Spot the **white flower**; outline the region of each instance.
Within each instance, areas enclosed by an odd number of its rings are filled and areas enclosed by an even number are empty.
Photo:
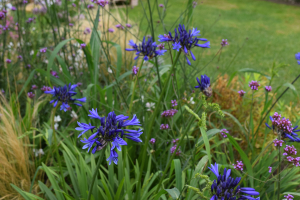
[[[144,101],[144,95],[141,95],[142,104]]]
[[[35,31],[37,29],[34,27],[33,26],[32,31]]]
[[[39,155],[39,154],[44,155],[44,153],[43,149],[38,149],[40,150],[34,149],[33,148],[33,152],[34,152],[36,157],[40,156]]]
[[[189,104],[195,104],[194,100],[193,102],[193,97],[191,97],[189,102],[191,103]]]
[[[54,124],[54,128],[56,131],[59,126],[59,124],[57,123]]]
[[[61,121],[61,117],[59,115],[54,117],[54,122],[60,122]]]
[[[32,49],[30,52],[30,55],[33,55],[34,53],[34,51]]]
[[[71,115],[72,118],[76,118],[77,120],[78,117],[75,111],[72,110]]]
[[[108,72],[111,73],[112,73],[112,69],[110,68],[108,68]]]
[[[146,103],[147,111],[151,111],[152,107],[154,110],[155,106],[155,103],[150,102],[152,103],[150,103],[148,102]]]

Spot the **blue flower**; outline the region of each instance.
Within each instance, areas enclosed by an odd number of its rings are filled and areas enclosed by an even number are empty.
[[[255,198],[250,196],[255,196],[259,195],[259,192],[255,191],[255,189],[248,187],[241,187],[238,185],[241,181],[241,177],[233,178],[231,176],[231,170],[225,168],[223,174],[224,175],[219,174],[218,164],[214,163],[216,164],[214,165],[211,164],[211,168],[208,168],[218,177],[216,178],[211,186],[211,190],[212,196],[210,200],[217,200],[221,199],[232,200],[259,200],[260,198],[261,197]]]
[[[186,30],[184,25],[179,24],[179,27],[176,29],[175,27],[175,36],[173,37],[170,31],[169,34],[159,35],[159,42],[172,42],[173,44],[173,50],[177,50],[178,51],[180,50],[184,52],[186,56],[186,60],[189,65],[191,65],[190,60],[189,62],[188,56],[191,55],[192,59],[195,60],[197,59],[195,57],[191,50],[195,46],[203,48],[210,48],[210,42],[206,40],[208,39],[202,38],[197,38],[197,36],[200,36],[200,31],[196,29],[198,28],[192,28],[194,29],[188,31]],[[198,44],[199,41],[207,41],[206,43],[202,44]]]
[[[149,38],[147,42],[145,39],[145,37],[144,36],[142,43],[138,45],[133,42],[135,41],[131,40],[129,41],[129,45],[133,47],[124,49],[127,51],[136,51],[136,55],[137,55],[134,59],[136,60],[139,56],[143,56],[143,59],[146,61],[153,58],[154,57],[164,55],[164,53],[168,50],[161,50],[156,47],[159,46],[155,43],[157,42],[153,42],[152,38]]]
[[[300,65],[300,52],[299,52],[295,54],[295,57],[299,65]]]
[[[52,96],[54,99],[50,101],[51,104],[54,103],[53,106],[55,108],[59,101],[60,102],[63,104],[60,106],[60,110],[64,110],[65,112],[70,108],[69,103],[72,103],[78,106],[82,106],[81,104],[77,103],[75,103],[75,101],[84,102],[86,102],[86,97],[78,99],[72,97],[74,96],[78,93],[75,92],[75,88],[77,87],[76,83],[75,85],[71,85],[71,83],[67,86],[66,84],[64,87],[58,86],[60,87],[56,87],[54,86],[52,90],[43,92],[47,94],[52,94]]]
[[[210,86],[210,78],[206,75],[201,75],[201,82],[198,77],[196,78],[199,85],[195,86],[195,88],[199,88],[201,92],[203,92],[205,96],[210,97],[212,94],[212,90]]]
[[[107,161],[111,164],[112,160],[116,165],[118,161],[118,154],[115,150],[121,151],[121,146],[128,144],[123,138],[127,138],[133,141],[138,142],[143,142],[139,137],[143,133],[141,129],[136,130],[130,129],[126,129],[126,127],[133,126],[141,126],[139,119],[138,119],[135,114],[131,120],[126,120],[130,117],[122,115],[116,115],[113,111],[109,113],[107,117],[100,117],[98,114],[97,109],[93,109],[89,111],[91,115],[87,115],[92,119],[98,119],[100,122],[100,126],[93,126],[90,124],[88,124],[77,122],[79,126],[75,129],[81,132],[78,137],[90,130],[93,134],[87,139],[81,140],[82,143],[84,143],[83,149],[88,149],[88,151],[93,147],[92,153],[94,154],[97,151],[99,151],[108,144],[110,145],[110,155]]]

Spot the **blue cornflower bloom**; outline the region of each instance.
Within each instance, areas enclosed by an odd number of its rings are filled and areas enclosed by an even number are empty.
[[[58,86],[60,87],[56,87],[54,86],[52,90],[43,92],[47,94],[52,94],[54,99],[50,101],[51,104],[54,103],[53,106],[55,108],[58,102],[62,102],[62,105],[60,106],[60,110],[64,110],[65,112],[70,108],[69,103],[72,103],[78,106],[82,106],[81,104],[77,103],[75,103],[75,101],[84,102],[86,102],[86,97],[78,99],[72,97],[77,94],[75,91],[76,86],[77,88],[77,84],[71,85],[71,83],[68,85],[63,86],[65,87]]]
[[[175,34],[174,38],[171,33],[170,31],[169,34],[159,35],[159,42],[172,42],[173,44],[173,49],[179,51],[180,49],[184,52],[186,56],[186,60],[189,65],[191,65],[191,64],[187,56],[191,55],[192,59],[196,61],[196,58],[192,52],[191,49],[196,46],[198,47],[205,48],[210,48],[210,42],[206,40],[208,39],[203,38],[199,38],[196,36],[200,36],[200,31],[196,29],[198,28],[192,28],[194,29],[188,31],[186,30],[184,25],[179,24],[179,27],[176,29],[175,27]],[[202,44],[198,44],[199,41],[207,41],[206,43]],[[178,29],[178,34],[177,32]]]
[[[97,151],[99,151],[109,143],[110,149],[110,155],[107,161],[109,161],[109,166],[113,160],[116,165],[118,162],[118,154],[115,150],[121,151],[121,146],[127,145],[126,141],[122,139],[125,137],[132,140],[136,142],[143,142],[139,137],[143,133],[141,129],[135,130],[130,129],[126,129],[127,126],[141,126],[139,119],[138,120],[135,114],[131,120],[126,120],[130,117],[122,115],[116,115],[113,111],[109,113],[107,117],[100,117],[96,108],[89,111],[91,115],[87,115],[92,119],[98,119],[100,122],[100,126],[95,126],[88,124],[77,122],[79,126],[75,129],[82,132],[77,136],[79,137],[86,132],[90,130],[93,134],[87,139],[81,140],[82,143],[84,143],[83,149],[88,149],[88,153],[93,146],[92,152],[93,154]]]
[[[212,94],[212,90],[210,86],[210,78],[206,75],[201,75],[201,82],[197,76],[196,78],[199,85],[195,86],[195,88],[199,88],[204,94],[205,96],[210,97]]]
[[[211,190],[212,196],[210,200],[218,200],[222,199],[227,200],[259,200],[260,198],[261,197],[255,198],[250,196],[255,196],[259,195],[259,192],[255,191],[255,189],[248,187],[241,187],[238,185],[241,181],[241,177],[233,178],[229,175],[231,175],[231,170],[225,168],[222,176],[219,172],[218,166],[215,162],[215,166],[211,164],[211,168],[208,168],[218,177],[214,181],[211,187]]]
[[[268,128],[274,130],[278,132],[278,134],[281,134],[281,138],[283,139],[287,138],[290,139],[291,142],[300,142],[300,138],[299,138],[297,133],[295,133],[300,131],[300,129],[297,130],[298,126],[293,127],[292,124],[289,119],[288,119],[284,117],[281,118],[281,115],[276,112],[275,112],[273,116],[270,116],[270,120],[272,121],[272,127],[265,123]]]
[[[154,57],[163,55],[167,50],[161,49],[161,51],[156,43],[157,42],[153,42],[152,38],[149,38],[147,42],[145,39],[145,37],[144,36],[142,43],[138,45],[133,42],[135,41],[131,40],[129,41],[129,45],[132,46],[132,49],[127,48],[124,50],[129,51],[136,51],[136,55],[138,55],[133,59],[136,60],[139,56],[143,56],[143,59],[146,61],[153,58]]]
[[[299,65],[300,65],[300,52],[299,52],[295,54],[295,57]]]

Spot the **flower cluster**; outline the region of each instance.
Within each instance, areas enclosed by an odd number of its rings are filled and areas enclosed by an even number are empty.
[[[125,28],[123,25],[119,24],[115,25],[115,27],[119,29],[124,30]]]
[[[226,132],[227,133],[229,133],[227,129],[221,129],[220,131],[221,135],[225,138],[227,138]]]
[[[192,52],[191,49],[196,46],[199,47],[206,48],[210,48],[210,42],[206,40],[208,39],[202,38],[197,38],[197,36],[200,36],[200,31],[194,28],[191,30],[187,31],[184,25],[179,24],[179,27],[176,29],[175,27],[175,36],[173,37],[171,33],[163,35],[159,35],[159,42],[172,42],[173,48],[173,50],[182,51],[186,56],[186,60],[189,65],[191,65],[191,64],[187,56],[191,55],[192,59],[196,61],[196,58]],[[206,43],[202,44],[198,44],[199,41],[207,41]]]
[[[272,87],[270,86],[265,86],[265,90],[268,92],[271,92],[272,91]]]
[[[40,89],[43,91],[51,91],[52,89],[53,88],[46,86],[44,86]]]
[[[292,127],[292,123],[287,119],[283,117],[281,119],[281,115],[276,112],[275,112],[273,116],[271,117],[270,115],[270,118],[272,122],[272,129],[266,122],[266,126],[271,129],[278,131],[278,134],[282,134],[281,135],[283,139],[288,138],[292,141],[295,142],[300,142],[300,138],[298,138],[298,134],[295,133],[300,131],[300,130],[295,130],[299,127],[298,126]]]
[[[292,163],[292,164],[296,166],[300,166],[299,161],[300,161],[300,157],[294,158],[290,156],[288,156],[287,159],[288,161]]]
[[[212,90],[210,86],[210,78],[206,75],[201,75],[201,82],[197,76],[196,78],[199,85],[195,86],[195,88],[199,88],[201,92],[203,92],[204,95],[208,97],[210,97],[212,94]]]
[[[173,138],[172,143],[175,144],[180,140],[177,138],[175,139],[174,140]]]
[[[133,66],[132,70],[132,74],[135,75],[137,75],[139,68],[135,66]]]
[[[109,4],[109,1],[107,0],[92,0],[90,1],[98,5],[103,7],[108,4]]]
[[[258,88],[260,85],[257,81],[253,81],[253,80],[249,83],[249,87],[253,90],[258,90]]]
[[[137,55],[134,59],[136,60],[139,56],[143,56],[145,58],[142,58],[146,61],[153,58],[154,57],[163,55],[167,50],[159,50],[157,47],[156,42],[153,42],[152,38],[150,38],[146,41],[144,36],[142,43],[138,45],[133,42],[135,41],[131,40],[129,41],[129,45],[132,46],[132,49],[127,48],[124,50],[129,51],[136,51],[136,55]]]
[[[289,194],[284,196],[286,199],[287,200],[293,200],[294,196],[293,196]]]
[[[91,29],[90,28],[86,28],[83,33],[86,35],[91,33]]]
[[[242,97],[243,97],[246,92],[242,90],[238,91],[238,92],[241,98]]]
[[[234,164],[233,163],[234,169],[238,170],[243,171],[243,169],[244,165],[242,161],[237,161],[237,164],[236,165]]]
[[[295,57],[299,65],[300,65],[300,52],[299,52],[295,54]]]
[[[175,151],[176,150],[177,146],[177,144],[176,144],[172,147],[171,147],[170,151],[172,155],[174,153],[174,151],[176,155],[176,156],[180,156],[181,152],[182,153],[179,146],[179,148],[178,148],[176,152]]]
[[[174,107],[178,105],[176,100],[171,100],[172,107]]]
[[[57,78],[59,78],[58,73],[56,71],[52,71],[51,69],[50,73],[51,75]]]
[[[42,53],[46,53],[47,49],[47,47],[40,49],[41,54]]]
[[[269,173],[273,172],[272,171],[272,167],[269,166],[268,169],[269,169]]]
[[[27,93],[27,94],[30,99],[33,99],[35,95],[34,93],[30,92]]]
[[[50,101],[51,104],[54,103],[53,106],[55,108],[59,101],[60,102],[63,104],[60,106],[60,110],[64,110],[66,112],[69,107],[69,103],[72,103],[78,106],[82,106],[81,104],[77,103],[75,103],[75,101],[84,102],[86,101],[86,97],[78,99],[72,97],[77,94],[75,91],[76,86],[77,88],[77,84],[73,85],[72,86],[71,83],[67,86],[66,84],[64,87],[58,86],[60,87],[56,87],[54,86],[52,90],[48,91],[47,90],[43,93],[50,94],[52,94],[54,99]]]
[[[223,47],[229,45],[227,41],[227,39],[222,39],[221,46]]]
[[[135,114],[131,120],[126,120],[130,117],[122,115],[115,115],[114,111],[110,112],[106,118],[98,115],[97,109],[93,109],[89,111],[91,115],[87,115],[92,119],[98,119],[100,122],[100,126],[98,127],[88,124],[77,122],[79,126],[75,129],[82,132],[77,136],[79,137],[91,129],[93,134],[87,139],[81,140],[82,143],[84,143],[83,149],[88,149],[88,151],[93,147],[92,153],[94,154],[97,151],[99,151],[109,144],[110,146],[110,155],[107,161],[109,161],[109,166],[113,160],[116,165],[118,162],[118,154],[115,150],[121,151],[121,145],[127,145],[126,141],[123,140],[123,138],[127,138],[133,141],[137,142],[141,142],[143,141],[139,138],[142,133],[141,129],[136,130],[130,129],[126,129],[127,126],[141,126],[141,125]],[[95,130],[94,134],[93,132]]]
[[[283,155],[296,155],[297,153],[297,149],[292,145],[293,146],[286,145],[286,147],[284,149],[285,153],[284,151]]]
[[[161,130],[165,130],[169,129],[169,125],[167,124],[161,124],[160,128]]]
[[[151,138],[149,142],[152,144],[155,144],[156,140],[155,138]]]
[[[160,115],[163,117],[172,117],[179,111],[175,109],[169,109],[171,110],[162,111],[164,112]]]
[[[211,169],[209,166],[209,169],[218,177],[216,178],[211,186],[211,190],[212,196],[210,200],[244,200],[248,199],[249,200],[259,200],[259,198],[254,198],[250,196],[255,196],[259,195],[259,192],[255,191],[255,189],[248,187],[240,187],[239,182],[240,184],[241,178],[242,177],[232,178],[231,175],[231,170],[225,168],[224,171],[223,175],[219,174],[218,164],[214,163],[216,164],[214,165],[211,164]]]
[[[279,147],[280,146],[281,147],[284,142],[283,140],[279,140],[276,138],[273,142],[275,147],[278,146]]]

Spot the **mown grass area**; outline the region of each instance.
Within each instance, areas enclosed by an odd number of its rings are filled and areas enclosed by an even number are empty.
[[[226,73],[231,74],[235,71],[244,68],[252,68],[268,74],[273,61],[289,64],[289,66],[281,70],[272,86],[278,86],[287,82],[291,82],[297,75],[299,67],[294,57],[295,53],[300,51],[300,42],[299,38],[300,26],[300,7],[273,3],[273,2],[253,0],[204,0],[201,4],[198,0],[198,4],[194,10],[194,15],[191,27],[198,27],[201,31],[202,37],[207,38],[211,43],[211,49],[200,49],[194,52],[198,59],[201,57],[201,62],[191,62],[195,67],[200,69],[209,62],[220,48],[220,43],[222,39],[228,39],[229,45],[222,50],[221,58],[219,62],[217,57],[209,64],[207,68],[199,73],[206,73],[213,77],[220,73]],[[174,20],[177,19],[180,13],[185,11],[186,7],[182,0],[170,0],[166,9],[166,16],[164,23],[167,30],[173,31]],[[137,21],[142,19],[144,10],[143,6],[148,13],[147,1],[140,1],[138,6],[129,10],[129,18]],[[156,7],[153,20],[156,28],[156,33],[164,31],[162,23],[157,23],[159,17]],[[141,26],[141,31],[140,38],[152,32],[148,27],[147,19],[143,18],[144,22]],[[286,98],[290,99],[295,98],[290,91]],[[232,64],[230,64],[239,50],[238,55]],[[300,88],[300,82],[297,82],[295,88]],[[245,41],[245,44],[240,52],[239,49]],[[157,8],[162,12],[163,8]],[[159,4],[165,1],[158,1]]]

